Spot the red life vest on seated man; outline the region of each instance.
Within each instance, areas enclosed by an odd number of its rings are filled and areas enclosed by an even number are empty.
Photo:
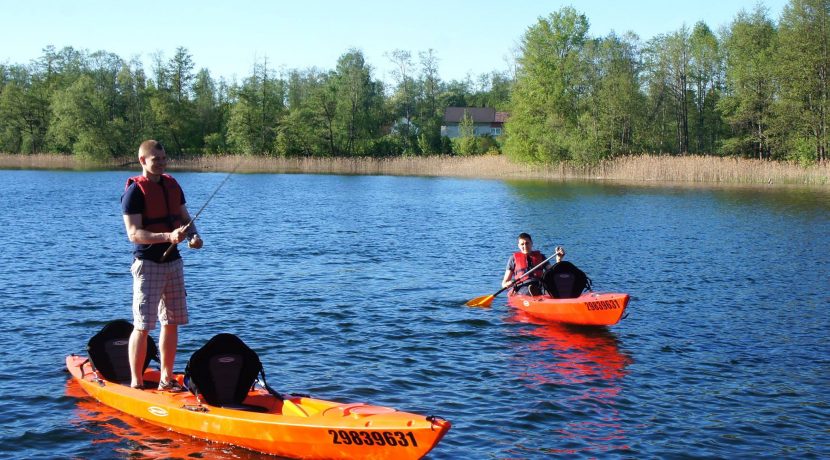
[[[514,255],[515,265],[513,277],[514,280],[518,278],[525,273],[531,268],[541,263],[546,258],[538,251],[532,251],[526,255],[521,252],[515,252]],[[523,279],[541,278],[542,274],[541,267]]]
[[[166,232],[171,231],[183,225],[180,213],[183,193],[179,185],[173,177],[167,174],[162,174],[158,183],[152,181],[143,175],[129,178],[126,183],[125,190],[134,182],[145,197],[145,204],[142,216],[143,229],[154,232]]]

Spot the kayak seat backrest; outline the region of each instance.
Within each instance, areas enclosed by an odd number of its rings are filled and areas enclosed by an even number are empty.
[[[185,378],[188,388],[210,405],[225,407],[241,406],[262,368],[258,355],[236,336],[232,334],[223,333],[215,336],[192,355],[187,364],[185,372]]]
[[[542,279],[546,292],[554,298],[562,299],[579,297],[586,289],[590,289],[590,281],[584,272],[568,261],[560,261],[544,272]]]
[[[106,380],[121,383],[129,383],[131,379],[131,372],[129,362],[129,339],[134,327],[129,321],[121,319],[109,322],[96,334],[89,340],[87,348],[89,358],[100,377]],[[151,336],[147,337],[147,351],[143,370],[146,370],[152,359],[158,360],[158,350]]]

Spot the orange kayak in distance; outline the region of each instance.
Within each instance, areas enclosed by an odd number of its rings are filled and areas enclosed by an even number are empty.
[[[318,459],[420,459],[435,447],[451,427],[451,423],[438,416],[425,416],[362,403],[341,403],[302,396],[284,395],[284,401],[258,386],[250,391],[241,408],[210,406],[188,391],[166,391],[134,389],[126,385],[100,379],[84,356],[71,355],[66,357],[66,367],[85,393],[103,404],[152,424],[195,437],[234,445],[265,453],[291,458]],[[143,379],[148,382],[158,382],[160,371],[148,368]],[[183,385],[183,375],[177,375],[178,382]]]
[[[621,293],[602,293],[586,292],[576,298],[556,299],[546,295],[536,296],[530,296],[518,294],[512,294],[508,296],[508,305],[523,311],[532,316],[545,320],[577,325],[592,326],[610,326],[618,323],[623,316],[630,298],[629,294]]]

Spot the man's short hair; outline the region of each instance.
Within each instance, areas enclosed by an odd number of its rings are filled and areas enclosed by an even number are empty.
[[[524,239],[529,241],[533,241],[532,240],[531,236],[527,233],[523,233],[525,232],[519,234],[517,239]]]
[[[142,142],[139,148],[138,154],[140,158],[146,155],[152,151],[165,151],[164,147],[161,142],[154,140],[147,140]]]

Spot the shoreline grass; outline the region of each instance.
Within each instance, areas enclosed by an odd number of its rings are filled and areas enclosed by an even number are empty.
[[[503,155],[469,156],[410,156],[383,158],[345,157],[328,158],[312,157],[291,158],[229,155],[174,159],[167,168],[172,171],[232,171],[236,166],[239,173],[299,173],[322,174],[424,176],[499,179],[602,181],[645,184],[652,183],[663,183],[697,185],[796,185],[830,187],[830,163],[805,166],[790,163],[708,156],[666,156],[646,155],[622,157],[592,165],[578,165],[567,163],[548,165],[530,165],[513,163]],[[17,155],[0,154],[0,169],[115,170],[138,170],[137,161],[132,157],[115,158],[104,163],[90,161],[70,155],[52,154]]]

